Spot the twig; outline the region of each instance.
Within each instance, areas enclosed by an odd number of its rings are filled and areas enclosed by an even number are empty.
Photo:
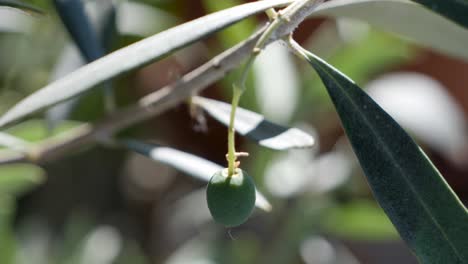
[[[104,142],[117,132],[128,127],[157,115],[181,103],[194,94],[206,88],[213,83],[224,77],[226,73],[238,67],[251,53],[258,39],[267,27],[263,27],[246,40],[215,57],[173,83],[158,90],[140,99],[138,103],[118,111],[94,125],[85,124],[73,129],[60,139],[47,140],[22,153],[0,153],[0,164],[18,162],[45,163],[62,157],[66,154],[97,142]],[[291,34],[294,30],[315,8],[321,1],[311,1],[303,6],[288,19],[288,23],[283,24],[274,31],[266,44],[268,44]]]

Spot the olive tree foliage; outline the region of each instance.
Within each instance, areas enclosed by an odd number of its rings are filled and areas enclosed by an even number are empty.
[[[54,1],[63,22],[85,58],[89,63],[41,88],[16,104],[0,117],[0,143],[7,148],[0,155],[0,164],[29,163],[37,165],[60,158],[85,146],[96,144],[112,147],[119,146],[139,152],[159,162],[168,164],[206,182],[223,167],[193,155],[165,146],[152,145],[133,139],[122,139],[115,136],[118,132],[162,113],[190,99],[191,103],[203,109],[224,125],[264,147],[279,150],[309,147],[314,144],[314,139],[304,131],[279,125],[267,120],[259,114],[236,106],[245,88],[245,78],[234,84],[233,104],[229,104],[206,98],[193,96],[222,78],[233,69],[243,68],[246,75],[255,57],[269,44],[277,41],[285,43],[298,58],[308,63],[321,79],[331,99],[375,197],[404,240],[422,263],[468,263],[468,212],[423,151],[401,127],[352,80],[321,58],[301,47],[293,38],[294,31],[304,20],[315,17],[339,18],[344,17],[359,19],[412,40],[422,45],[464,60],[468,59],[466,46],[468,42],[468,0],[333,0],[325,2],[316,0],[264,0],[231,7],[176,26],[108,54],[98,35],[105,35],[106,27],[100,32],[94,28],[80,7],[81,1]],[[172,53],[226,28],[235,23],[262,12],[267,14],[269,20],[249,37],[166,86],[125,107],[117,107],[111,103],[113,97],[111,80],[120,75],[159,61]],[[61,135],[33,144],[6,133],[8,127],[21,122],[58,104],[81,97],[84,93],[100,88],[103,83],[108,114],[96,122],[79,124]],[[0,0],[0,6],[19,9],[27,15],[41,16],[42,11],[18,1]],[[256,191],[256,206],[268,211],[272,207],[260,192]],[[232,141],[228,153],[229,169],[237,169]],[[113,12],[120,6],[113,6],[108,17],[111,25],[115,24]],[[230,224],[229,218],[222,211],[217,217]],[[216,193],[218,199],[223,193]]]

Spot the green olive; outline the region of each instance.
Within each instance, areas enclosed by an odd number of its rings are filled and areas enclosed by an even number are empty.
[[[249,175],[240,169],[236,169],[235,174],[230,177],[229,178],[227,168],[214,174],[210,180],[207,187],[207,199],[208,207],[213,218],[217,222],[229,227],[237,226],[245,222],[252,212],[255,205],[256,196],[255,187],[253,180]]]

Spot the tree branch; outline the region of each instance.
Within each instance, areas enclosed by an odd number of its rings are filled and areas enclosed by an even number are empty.
[[[19,162],[44,163],[60,158],[69,153],[98,142],[106,143],[114,133],[157,115],[181,103],[194,94],[199,92],[223,77],[230,71],[239,66],[251,53],[259,37],[266,30],[265,26],[256,32],[248,39],[222,53],[184,76],[180,79],[140,99],[136,104],[118,111],[94,125],[85,124],[71,130],[63,138],[47,140],[21,153],[0,153],[0,164]],[[283,24],[275,30],[267,43],[268,44],[291,34],[294,30],[315,8],[322,0],[317,1],[309,1],[296,12],[292,13],[288,18],[289,22]]]

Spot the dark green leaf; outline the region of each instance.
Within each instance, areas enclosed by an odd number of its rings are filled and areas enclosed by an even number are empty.
[[[432,10],[467,28],[468,28],[468,0],[411,0],[423,5]]]
[[[96,85],[121,74],[143,66],[149,63],[157,60],[169,54],[174,51],[192,43],[206,36],[214,33],[226,27],[247,17],[263,11],[272,7],[284,5],[292,1],[290,0],[272,0],[268,1],[260,1],[249,3],[211,14],[165,31],[121,49],[91,63],[83,67],[63,78],[50,84],[21,101],[0,118],[0,127],[4,126],[45,108],[56,104],[62,101],[72,98],[89,90]]]
[[[324,61],[307,51],[303,51],[308,61],[316,70],[324,83],[341,119],[343,125],[375,196],[378,201],[403,238],[414,251],[422,263],[468,263],[468,215],[467,211],[439,173],[416,143],[405,132],[402,128],[350,79]]]
[[[56,65],[51,78],[51,82],[63,77],[87,63],[91,62],[105,55],[111,48],[114,36],[116,32],[116,9],[113,3],[108,3],[101,7],[96,6],[97,13],[93,20],[86,12],[84,4],[81,0],[54,0],[55,5],[64,25],[65,25],[75,43],[67,45],[63,51],[59,61]],[[45,115],[50,127],[54,126],[70,117],[70,115],[79,104],[81,98],[74,98],[49,109]],[[105,82],[105,100],[113,100],[112,82]],[[76,45],[83,56],[77,54]]]
[[[3,6],[11,7],[20,9],[25,11],[32,12],[38,14],[43,14],[43,11],[29,4],[21,2],[22,1],[12,0],[0,0],[0,8]]]
[[[127,140],[122,142],[129,149],[146,156],[153,160],[163,163],[179,170],[187,174],[188,175],[203,181],[208,182],[215,173],[223,169],[223,167],[206,159],[184,152],[172,148],[156,145],[152,145],[134,140]],[[261,193],[257,189],[256,198],[256,206],[266,211],[271,211],[271,205]]]
[[[237,133],[246,137],[260,145],[269,148],[277,150],[285,150],[295,148],[301,148],[312,147],[314,144],[314,138],[305,132],[299,129],[282,126],[271,122],[265,119],[262,115],[239,107],[236,111],[235,124],[235,129]],[[230,117],[231,105],[220,101],[201,97],[194,97],[192,101],[195,104],[201,107],[210,115],[224,125],[228,127]]]
[[[54,0],[54,4],[63,23],[83,55],[88,62],[96,60],[104,55],[104,48],[103,48],[96,32],[92,25],[92,24],[87,15],[83,4],[81,0]]]

